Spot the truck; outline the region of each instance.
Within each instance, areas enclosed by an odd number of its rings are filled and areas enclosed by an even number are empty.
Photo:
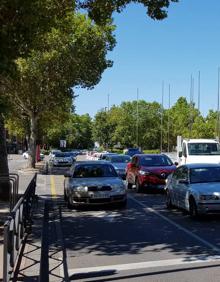
[[[177,159],[178,165],[180,165],[190,163],[216,163],[220,164],[220,144],[218,140],[216,139],[190,139],[182,138],[182,136],[177,136]]]

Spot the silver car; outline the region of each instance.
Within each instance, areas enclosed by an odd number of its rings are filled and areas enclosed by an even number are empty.
[[[71,155],[67,152],[56,152],[55,151],[54,156],[51,157],[49,161],[50,166],[54,166],[52,167],[59,166],[57,167],[64,166],[71,166],[73,164],[73,160],[72,155]]]
[[[126,188],[124,183],[121,178],[119,178],[113,166],[109,163],[105,161],[84,161],[80,162],[76,162],[71,168],[65,175],[64,186],[64,198],[67,202],[69,208],[71,208],[82,205],[112,204],[117,202],[121,207],[126,206],[127,201]]]
[[[220,212],[220,165],[216,164],[188,164],[180,166],[176,170],[169,179],[165,188],[167,193],[167,198],[166,202],[167,208],[178,207],[188,211],[191,217],[196,217],[201,214],[216,213]]]

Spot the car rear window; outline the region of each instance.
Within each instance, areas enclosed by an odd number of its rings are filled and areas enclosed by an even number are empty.
[[[169,166],[173,165],[172,161],[167,157],[165,156],[142,156],[140,159],[140,165],[145,166]]]
[[[89,164],[87,165],[80,165],[76,166],[74,172],[73,177],[78,178],[82,178],[99,177],[117,177],[117,174],[113,166],[111,165],[97,165]]]
[[[131,161],[131,157],[129,156],[111,156],[113,157],[109,157],[108,160],[109,160],[113,163],[127,163]]]
[[[216,182],[220,182],[220,167],[204,167],[202,168],[192,168],[190,171],[190,182],[193,183],[199,183]]]

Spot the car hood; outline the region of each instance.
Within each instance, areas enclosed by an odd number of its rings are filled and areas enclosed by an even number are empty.
[[[75,186],[85,186],[92,185],[96,186],[111,185],[119,185],[123,184],[123,182],[121,178],[117,177],[98,177],[96,178],[71,178],[70,182]]]
[[[220,162],[220,155],[189,155],[187,159],[187,163],[215,163],[219,164]]]
[[[215,192],[219,193],[220,196],[220,182],[210,182],[208,183],[199,183],[191,184],[191,189],[200,193],[201,194],[211,194]]]
[[[158,174],[164,173],[169,174],[173,172],[176,168],[176,166],[172,165],[174,166],[161,166],[153,167],[155,166],[149,167],[141,166],[141,168],[140,169],[144,171],[149,171],[153,173]]]

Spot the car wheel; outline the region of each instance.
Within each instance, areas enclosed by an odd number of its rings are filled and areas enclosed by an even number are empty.
[[[69,197],[67,199],[67,205],[68,209],[73,209],[74,207],[74,206],[71,201]]]
[[[64,190],[64,201],[67,201],[67,197],[65,189]]]
[[[191,218],[196,218],[198,217],[198,213],[197,206],[194,199],[192,198],[190,198],[189,203],[189,213]]]
[[[169,192],[167,192],[166,197],[166,205],[167,209],[172,209],[174,207],[172,201],[171,196]]]
[[[135,182],[136,188],[137,193],[139,193],[143,192],[143,187],[139,182],[137,178]]]

